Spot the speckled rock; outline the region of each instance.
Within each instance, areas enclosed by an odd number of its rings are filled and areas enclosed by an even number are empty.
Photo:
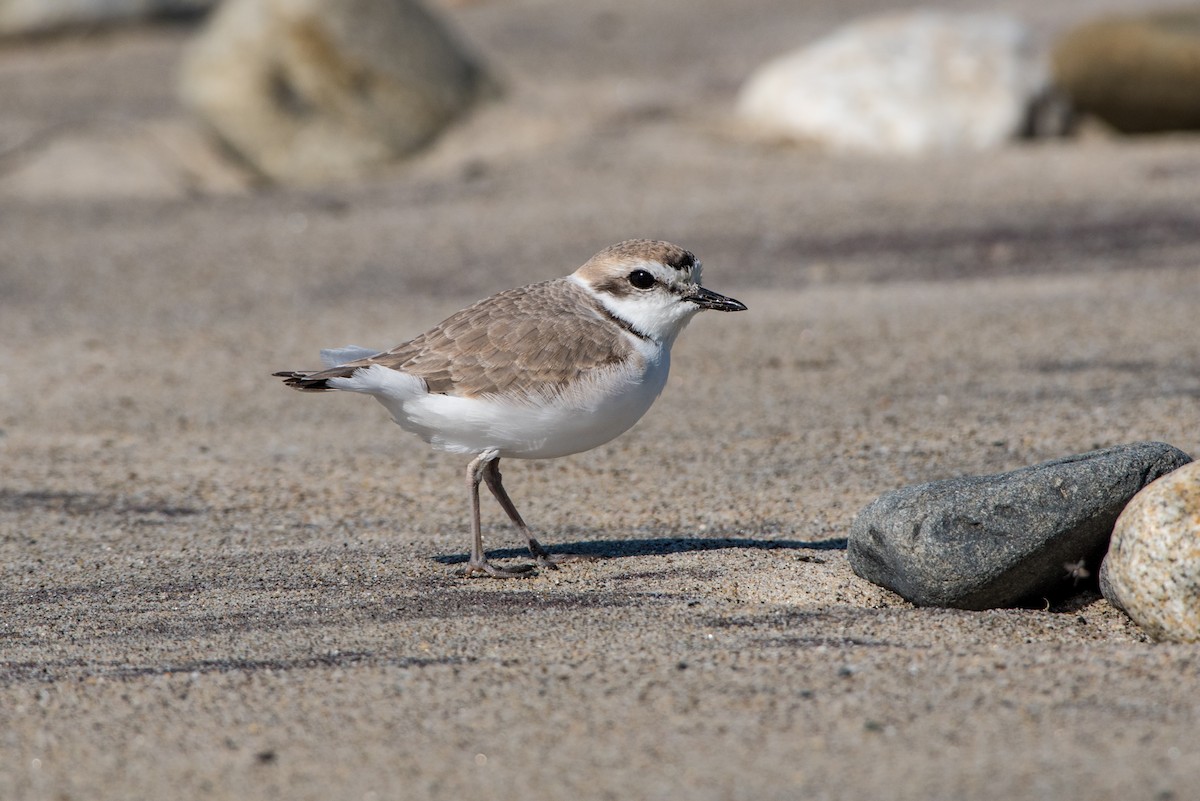
[[[1138,493],[1118,518],[1105,564],[1104,595],[1156,639],[1190,642],[1200,641],[1200,463],[1191,463],[1157,480]]]
[[[1038,595],[1069,589],[1083,572],[1100,560],[1121,510],[1148,483],[1191,461],[1190,456],[1165,443],[1141,442],[1072,456],[997,475],[957,478],[904,488],[884,495],[863,509],[853,523],[848,542],[848,557],[856,574],[895,592],[917,605],[980,609],[1011,605]]]
[[[1109,559],[1107,553],[1101,563],[1098,579],[1099,586],[1101,593],[1110,604],[1115,608],[1121,611],[1125,611],[1123,604],[1120,599],[1112,588],[1109,576]]]
[[[809,46],[768,63],[750,78],[740,94],[738,112],[749,124],[768,133],[820,144],[832,150],[887,155],[907,155],[993,148],[1026,131],[1034,105],[1048,88],[1048,66],[1033,46],[1029,31],[1020,21],[1006,15],[913,10],[878,15],[852,23]]]

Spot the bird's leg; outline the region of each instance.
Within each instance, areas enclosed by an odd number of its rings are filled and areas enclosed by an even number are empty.
[[[482,466],[482,476],[487,486],[519,532],[527,538],[529,550],[539,565],[556,570],[558,565],[568,561],[592,559],[596,556],[581,554],[551,554],[543,548],[533,535],[504,488],[498,458],[488,462]]]
[[[488,475],[488,469],[496,460],[493,452],[484,452],[471,461],[466,470],[466,478],[472,506],[472,545],[468,564],[457,572],[462,577],[486,575],[496,578],[522,577],[533,569],[533,565],[525,565],[512,569],[497,568],[488,562],[483,550],[480,517],[479,486],[481,479]]]

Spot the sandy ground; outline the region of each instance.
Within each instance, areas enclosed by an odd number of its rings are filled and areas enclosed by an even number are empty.
[[[1109,444],[1155,438],[1200,455],[1200,138],[1057,141],[990,154],[908,162],[858,161],[747,140],[723,121],[737,86],[754,64],[879,3],[778,3],[594,4],[487,3],[455,9],[454,21],[506,77],[510,92],[416,161],[358,185],[306,190],[213,191],[172,147],[192,141],[168,81],[187,29],[145,29],[4,46],[0,59],[0,585],[0,799],[922,798],[1189,799],[1200,785],[1200,656],[1195,647],[1155,644],[1093,593],[1041,608],[968,613],[914,608],[851,574],[843,546],[855,511],[884,490],[923,480],[1004,470]],[[319,346],[392,345],[488,292],[566,273],[605,244],[635,235],[676,239],[704,258],[706,283],[749,304],[743,315],[701,315],[681,338],[665,396],[631,433],[584,456],[504,466],[508,487],[545,544],[605,557],[522,581],[456,580],[468,544],[463,459],[432,453],[364,398],[290,393],[269,372],[315,365]],[[1115,3],[1009,3],[1048,36]],[[501,561],[520,559],[519,543],[488,500],[484,539]],[[149,137],[164,145],[149,158],[161,181],[122,167]]]

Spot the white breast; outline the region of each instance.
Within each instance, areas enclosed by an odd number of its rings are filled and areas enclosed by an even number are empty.
[[[330,385],[338,389],[367,393],[377,397],[401,427],[418,435],[435,447],[451,452],[474,453],[495,449],[502,458],[552,458],[588,450],[613,439],[634,425],[647,411],[664,388],[669,370],[669,348],[651,343],[639,343],[636,359],[589,377],[552,398],[464,397],[428,393],[420,379],[376,364],[358,371],[350,378],[330,379]]]

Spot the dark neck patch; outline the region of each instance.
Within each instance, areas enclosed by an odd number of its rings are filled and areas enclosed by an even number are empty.
[[[638,329],[629,321],[615,314],[601,301],[595,298],[589,298],[592,302],[595,309],[600,315],[616,324],[624,330],[645,341],[651,341],[652,337]]]

